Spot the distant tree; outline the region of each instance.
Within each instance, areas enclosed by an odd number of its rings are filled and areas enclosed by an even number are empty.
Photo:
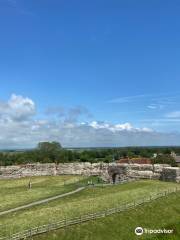
[[[80,161],[83,162],[88,162],[90,158],[89,153],[89,151],[83,151],[82,153],[81,151],[80,157]]]
[[[166,163],[172,166],[176,166],[176,162],[170,154],[172,150],[173,151],[180,155],[180,147],[134,147],[112,148],[104,148],[82,149],[77,149],[71,150],[63,149],[59,142],[40,142],[37,146],[37,148],[32,150],[22,151],[23,152],[16,151],[0,152],[0,165],[10,165],[19,164],[34,163],[38,162],[43,163],[50,162],[48,163],[78,162],[92,162],[90,163],[99,162],[111,162],[120,158],[127,157],[133,158],[134,157],[152,157],[154,153],[158,154],[157,158],[152,158],[153,163]]]
[[[159,163],[160,164],[170,164],[172,166],[177,166],[175,159],[170,155],[168,154],[162,154],[160,155],[159,155],[155,158],[153,160],[153,164]]]
[[[107,155],[104,160],[105,163],[109,163],[113,161],[113,156],[111,155]]]
[[[153,156],[152,155],[147,149],[143,149],[140,153],[140,156],[145,158],[149,158]]]
[[[39,142],[37,148],[38,150],[46,152],[60,151],[62,148],[61,144],[58,142],[52,141],[54,142]]]
[[[127,158],[131,158],[135,157],[135,155],[132,151],[128,150],[127,156],[129,157]]]
[[[171,150],[172,151],[170,148],[166,148],[162,150],[162,153],[165,154],[171,154]]]

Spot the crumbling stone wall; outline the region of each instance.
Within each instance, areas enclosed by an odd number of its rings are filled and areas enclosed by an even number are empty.
[[[8,166],[0,166],[0,178],[17,178],[31,176],[41,176],[52,175],[56,175],[56,168],[54,163],[50,164],[41,164],[37,163],[39,164],[28,164],[24,165]]]
[[[111,182],[117,179],[133,178],[152,179],[160,179],[166,181],[175,181],[180,182],[180,168],[174,168],[164,164],[154,164],[156,165],[148,164],[137,164],[105,163],[94,163],[92,164],[88,162],[80,163],[76,162],[74,163],[63,163],[57,164],[53,163],[39,164],[41,163],[12,166],[0,166],[0,179],[7,178],[17,178],[30,176],[61,175],[83,175],[87,176],[94,175],[99,175],[102,179],[106,181]]]
[[[178,167],[168,167],[164,168],[160,177],[161,180],[166,181],[175,181],[179,183],[180,183],[180,168]]]
[[[156,165],[148,164],[117,164],[112,166],[109,166],[109,167],[107,179],[108,181],[112,181],[111,177],[115,174],[123,178],[124,176],[122,175],[124,174],[127,178],[134,179],[159,179],[161,178],[161,174],[164,168],[169,167],[169,165],[167,164],[154,164]],[[123,173],[118,173],[118,169],[123,169]]]

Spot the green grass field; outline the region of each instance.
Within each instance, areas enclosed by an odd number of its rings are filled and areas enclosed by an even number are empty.
[[[175,183],[156,181],[140,180],[142,181],[133,182],[121,185],[109,186],[103,187],[91,187],[84,190],[83,191],[70,196],[41,205],[2,216],[0,219],[0,237],[4,236],[37,226],[54,222],[64,219],[65,217],[70,218],[77,216],[102,210],[109,208],[114,207],[125,202],[131,202],[138,199],[142,199],[142,197],[146,197],[152,194],[156,194],[157,192],[166,190],[172,188],[174,188],[178,185]],[[11,199],[13,205],[15,201],[18,205],[18,200],[14,196],[14,200]],[[54,188],[53,184],[50,184],[49,188]],[[16,188],[16,187],[12,181],[14,188],[14,193]],[[41,189],[41,183],[39,187],[43,192],[43,186]],[[87,239],[85,238],[73,238],[76,239]],[[113,217],[107,218],[108,219],[115,218]],[[65,188],[69,186],[66,184]],[[13,193],[13,186],[11,190]],[[92,223],[88,222],[87,225]],[[9,188],[11,185],[9,182]],[[3,196],[6,197],[6,194]]]
[[[14,179],[6,180],[0,180],[0,211],[2,211],[13,208],[42,199],[73,190],[77,187],[73,184],[78,181],[82,179],[82,177],[78,176],[43,176],[39,177],[31,177],[32,187],[32,189],[28,189],[29,178]]]
[[[33,240],[94,240],[135,240],[139,239],[141,240],[145,239],[162,240],[180,240],[180,193],[177,194],[172,194],[162,199],[159,199],[140,207],[120,213],[116,214],[100,219],[87,222],[80,225],[73,226],[63,229],[57,231],[53,231],[33,238]],[[139,226],[150,229],[160,229],[158,228],[174,229],[175,233],[171,235],[154,234],[152,235],[145,234],[141,236],[135,236],[134,229]]]

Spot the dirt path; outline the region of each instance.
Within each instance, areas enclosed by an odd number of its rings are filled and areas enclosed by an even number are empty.
[[[1,212],[0,211],[0,216],[5,215],[9,213],[15,212],[21,210],[31,207],[45,203],[61,198],[74,194],[81,191],[85,189],[85,187],[81,187],[73,191],[66,193],[62,194],[52,197],[47,198],[45,199],[30,203],[31,204],[28,204],[18,207],[11,209]]]

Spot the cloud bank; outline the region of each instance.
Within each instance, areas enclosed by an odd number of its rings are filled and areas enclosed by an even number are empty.
[[[121,146],[133,146],[178,145],[180,141],[180,134],[176,133],[160,133],[148,128],[138,128],[129,123],[124,123],[114,124],[101,121],[80,121],[82,114],[87,119],[92,116],[86,108],[81,106],[69,109],[65,109],[61,107],[49,108],[43,118],[39,119],[37,114],[35,102],[32,99],[14,94],[13,93],[9,100],[0,102],[0,127],[1,131],[0,138],[0,149],[11,148],[28,148],[35,147],[39,141],[60,141],[64,147],[98,147]]]

